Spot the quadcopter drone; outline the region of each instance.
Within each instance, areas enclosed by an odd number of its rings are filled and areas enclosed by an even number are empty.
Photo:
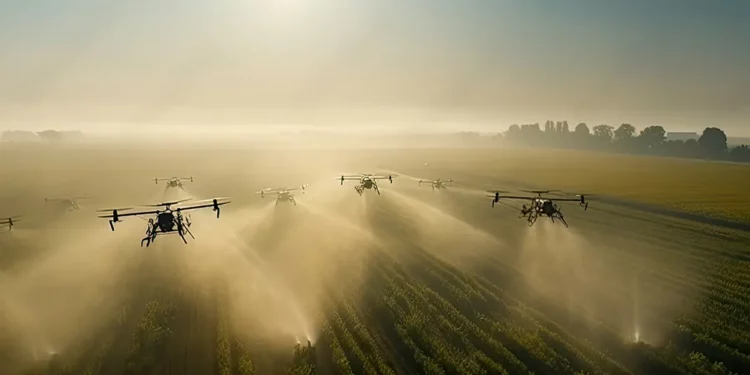
[[[393,183],[393,177],[398,175],[387,175],[361,174],[356,175],[343,175],[340,177],[341,185],[347,180],[353,180],[358,181],[358,185],[355,186],[355,189],[361,197],[365,189],[374,189],[380,196],[380,191],[376,180],[382,180],[386,179]]]
[[[533,226],[539,216],[548,216],[554,223],[557,218],[565,227],[569,227],[563,215],[558,206],[553,201],[553,199],[544,197],[541,195],[550,193],[553,191],[533,190],[521,190],[530,193],[538,195],[536,196],[504,196],[499,194],[504,193],[508,193],[503,191],[488,191],[488,196],[493,198],[492,203],[492,208],[501,199],[507,199],[528,200],[532,203],[528,207],[524,204],[521,210],[519,218],[525,218],[529,226]],[[584,195],[577,195],[578,198],[568,198],[554,199],[554,201],[567,202],[578,202],[581,207],[587,210],[588,206]]]
[[[418,182],[419,187],[423,183],[430,183],[432,187],[433,190],[438,189],[445,189],[453,183],[453,180],[451,179],[443,181],[444,180],[439,179],[431,181],[428,181],[420,179]]]
[[[21,216],[16,216],[12,217],[9,217],[1,219],[0,220],[0,228],[4,228],[7,227],[9,232],[10,231],[11,231],[16,222],[20,221]]]
[[[158,234],[178,234],[182,239],[185,244],[187,244],[185,233],[195,239],[189,229],[191,225],[190,216],[185,217],[181,212],[192,210],[207,208],[212,208],[217,214],[217,220],[220,215],[220,206],[231,203],[230,201],[218,202],[227,198],[213,198],[210,204],[200,204],[195,206],[181,207],[172,210],[172,206],[185,202],[190,199],[162,203],[155,205],[147,205],[150,207],[164,207],[164,210],[159,210],[132,212],[121,214],[117,211],[125,211],[133,209],[129,208],[106,210],[101,210],[98,212],[107,212],[112,211],[111,215],[98,216],[104,218],[110,219],[109,223],[112,231],[114,231],[114,224],[123,220],[119,218],[130,216],[136,216],[140,217],[148,215],[154,215],[148,221],[148,227],[146,231],[146,235],[141,241],[142,248],[145,242],[146,248],[154,242]]]
[[[183,181],[188,182],[186,181],[194,182],[193,177],[174,177],[170,178],[154,178],[155,183],[158,184],[159,181],[167,181],[166,183],[166,187],[169,188],[178,188],[183,189]]]
[[[289,189],[287,188],[279,188],[275,189],[269,188],[256,192],[261,195],[261,198],[264,198],[265,194],[276,194],[276,206],[280,202],[292,202],[296,207],[296,203],[293,192],[291,191],[302,190],[303,195],[308,184],[305,184],[298,187]]]
[[[77,203],[78,200],[87,199],[91,198],[87,196],[79,196],[81,197],[61,198],[45,198],[45,202],[49,203],[50,202],[61,202],[65,203],[69,207],[68,211],[72,211],[79,210],[79,207]]]

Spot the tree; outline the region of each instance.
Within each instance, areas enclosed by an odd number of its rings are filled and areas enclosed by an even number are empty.
[[[563,125],[562,130],[564,133],[569,133],[569,126],[567,121],[563,121]]]
[[[575,131],[575,133],[578,135],[590,135],[590,131],[588,127],[585,123],[580,123],[576,126]]]
[[[593,132],[595,137],[602,139],[602,140],[611,141],[613,137],[613,127],[608,125],[602,124],[603,125],[598,125],[593,128]]]
[[[689,139],[684,142],[683,156],[693,158],[697,158],[701,156],[701,149],[699,144],[697,140],[693,139]]]
[[[685,149],[685,142],[681,140],[668,140],[662,144],[662,149],[664,154],[674,156],[683,156]]]
[[[37,134],[42,140],[51,141],[58,141],[62,140],[62,137],[60,133],[54,130],[44,130],[46,131],[37,132]]]
[[[703,132],[698,142],[704,154],[709,157],[718,158],[723,157],[728,147],[727,144],[727,136],[721,129],[713,127],[707,127]]]
[[[556,123],[555,130],[556,132],[561,133],[563,130],[563,125],[561,121],[559,121]]]
[[[734,161],[745,162],[750,162],[750,146],[742,144],[743,145],[732,148],[729,153],[729,157]]]
[[[662,126],[655,125],[647,127],[640,132],[640,136],[637,138],[640,142],[646,149],[651,150],[657,149],[666,139],[666,132]]]
[[[550,132],[554,131],[554,126],[552,121],[548,120],[549,121],[546,121],[544,126],[545,128],[545,132]]]
[[[5,142],[38,142],[41,138],[35,133],[31,131],[3,131],[0,137],[0,141]]]
[[[614,139],[618,141],[622,141],[629,140],[635,137],[636,131],[635,127],[630,124],[622,123],[614,132]]]

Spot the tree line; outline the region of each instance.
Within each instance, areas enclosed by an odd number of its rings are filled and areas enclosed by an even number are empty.
[[[724,131],[715,127],[706,127],[698,139],[676,140],[667,140],[667,131],[661,126],[656,125],[646,127],[638,132],[634,125],[625,123],[616,128],[607,124],[597,125],[590,129],[586,123],[580,123],[571,130],[567,121],[548,121],[544,123],[543,130],[539,123],[518,125],[511,125],[505,134],[506,140],[530,146],[573,148],[601,150],[617,152],[718,160],[744,162],[750,162],[750,149],[747,144],[729,148],[727,141],[727,137]]]
[[[14,130],[10,130],[4,131],[0,134],[0,142],[38,142],[43,141],[50,142],[73,141],[81,140],[85,138],[84,134],[80,131],[68,131],[46,130],[38,132]]]

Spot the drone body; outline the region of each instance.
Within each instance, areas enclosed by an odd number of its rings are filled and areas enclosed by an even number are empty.
[[[261,195],[261,198],[264,198],[266,194],[276,194],[276,200],[275,204],[278,205],[279,202],[292,202],[296,207],[296,201],[294,197],[293,191],[302,190],[303,195],[308,184],[305,184],[298,187],[289,189],[284,187],[275,189],[269,188],[256,192]]]
[[[539,216],[544,216],[549,217],[554,223],[557,218],[565,227],[569,227],[560,209],[553,201],[553,199],[543,197],[542,195],[550,193],[551,191],[532,190],[527,192],[538,195],[532,197],[526,196],[504,196],[500,194],[505,192],[497,191],[490,191],[490,197],[493,197],[492,203],[492,207],[502,199],[508,199],[529,200],[530,204],[528,207],[524,204],[520,212],[519,218],[525,218],[529,226],[533,226]],[[564,198],[560,199],[554,199],[554,201],[571,202],[579,202],[580,206],[585,210],[589,207],[584,195],[579,195],[579,198],[573,199]]]
[[[207,208],[212,208],[217,214],[217,220],[220,214],[220,206],[230,203],[229,201],[219,203],[220,200],[227,198],[213,198],[211,204],[204,204],[195,206],[181,207],[173,211],[172,206],[185,202],[189,199],[152,205],[152,207],[164,207],[164,210],[159,210],[136,212],[130,212],[121,214],[117,211],[123,211],[130,210],[130,208],[119,209],[113,209],[111,215],[98,216],[102,218],[110,219],[109,223],[112,231],[114,231],[114,224],[121,221],[120,217],[135,216],[143,217],[141,216],[154,215],[148,219],[148,227],[146,231],[146,235],[141,241],[141,247],[145,243],[146,247],[150,246],[159,234],[178,234],[186,245],[185,233],[195,239],[189,229],[191,225],[190,216],[185,217],[181,212],[184,211]]]
[[[433,190],[438,189],[446,189],[449,185],[453,183],[453,179],[443,180],[439,179],[431,181],[421,180],[421,178],[417,184],[421,186],[422,183],[430,183],[431,186]]]
[[[363,195],[365,189],[374,189],[380,196],[380,191],[376,180],[388,179],[393,184],[393,177],[397,175],[388,175],[360,174],[358,175],[343,175],[339,178],[342,186],[345,180],[354,180],[359,182],[355,187],[355,189],[361,197],[362,193]]]
[[[158,184],[159,181],[166,181],[166,187],[169,188],[179,188],[184,190],[183,185],[183,181],[188,182],[186,181],[194,182],[193,177],[174,177],[170,178],[154,178],[155,183]]]

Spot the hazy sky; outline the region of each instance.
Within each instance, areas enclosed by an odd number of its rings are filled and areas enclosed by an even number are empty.
[[[56,123],[63,127],[143,127],[164,123],[212,124],[341,122],[354,123],[441,121],[451,123],[507,123],[550,119],[607,123],[631,122],[640,127],[653,124],[689,130],[717,124],[734,135],[750,135],[750,0],[538,0],[158,0],[0,0],[0,128],[33,128]]]

